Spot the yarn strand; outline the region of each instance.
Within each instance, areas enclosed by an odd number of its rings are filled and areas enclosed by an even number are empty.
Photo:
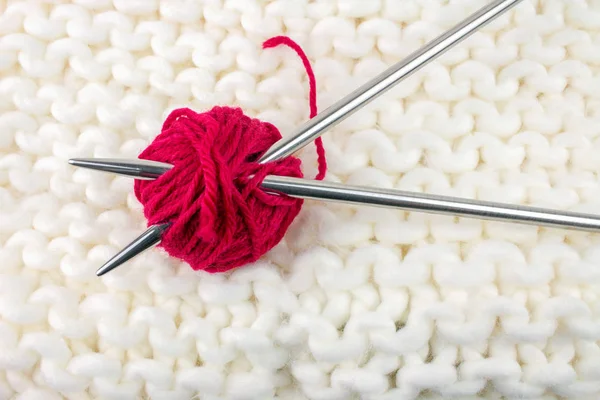
[[[316,80],[311,64],[302,48],[298,44],[288,37],[284,36],[276,36],[266,40],[263,44],[263,48],[266,49],[282,45],[288,46],[296,52],[300,58],[306,71],[309,81],[309,97],[310,119],[314,118],[318,114],[317,107]],[[323,180],[326,174],[327,165],[324,147],[322,142],[322,138],[318,137],[315,141],[315,143],[317,154],[318,172],[315,178],[317,180]]]

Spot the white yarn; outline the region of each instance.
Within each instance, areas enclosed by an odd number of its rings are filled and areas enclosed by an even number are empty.
[[[199,274],[154,249],[100,279],[93,272],[144,229],[144,220],[129,179],[70,167],[68,157],[135,157],[160,131],[161,123],[172,109],[184,106],[200,111],[217,104],[242,106],[247,113],[275,124],[287,135],[307,118],[307,83],[301,62],[287,49],[261,50],[262,40],[284,33],[302,44],[315,65],[321,110],[483,5],[486,1],[352,0],[255,2],[237,0],[173,1],[7,1],[0,20],[0,399],[352,399],[381,400],[463,398],[597,399],[600,395],[600,241],[597,234],[309,201],[282,243],[256,264],[222,275]],[[332,181],[599,213],[600,125],[600,4],[596,1],[528,0],[324,135]],[[313,147],[301,153],[307,176],[315,173]]]

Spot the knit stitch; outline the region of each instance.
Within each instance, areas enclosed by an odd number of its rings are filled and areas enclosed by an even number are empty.
[[[255,263],[218,275],[196,270],[159,250],[147,251],[99,279],[95,270],[142,232],[147,222],[130,178],[70,167],[69,157],[136,157],[156,138],[171,111],[186,107],[202,114],[218,104],[241,108],[246,116],[271,123],[286,137],[307,120],[308,85],[303,65],[289,48],[262,49],[262,42],[283,33],[302,45],[314,65],[321,111],[485,4],[487,0],[442,1],[402,0],[249,1],[7,0],[0,8],[0,399],[205,400],[419,400],[462,399],[597,400],[600,396],[600,234],[308,200],[280,243]],[[600,1],[527,0],[326,133],[328,181],[573,210],[600,214],[600,117]],[[296,154],[308,179],[318,174],[313,145]]]

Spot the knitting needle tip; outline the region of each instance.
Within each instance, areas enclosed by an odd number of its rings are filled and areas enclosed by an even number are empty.
[[[96,275],[99,277],[118,267],[148,249],[160,243],[162,235],[169,227],[170,223],[165,223],[163,224],[153,225],[142,234],[97,270]]]
[[[70,165],[99,171],[112,173],[133,178],[145,180],[154,180],[172,168],[173,166],[169,164],[153,161],[138,159],[129,160],[125,159],[95,158],[76,158],[68,160]]]

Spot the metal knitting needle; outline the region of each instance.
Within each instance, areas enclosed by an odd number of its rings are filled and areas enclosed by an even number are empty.
[[[142,180],[154,180],[163,174],[168,170],[172,168],[172,165],[164,163],[139,159],[125,159],[89,158],[91,159],[79,158],[69,160],[69,164],[79,167],[127,176]]]
[[[321,135],[328,129],[332,127],[380,95],[387,91],[396,84],[444,53],[479,29],[516,5],[520,0],[495,0],[475,13],[404,60],[387,70],[347,96],[311,120],[299,129],[298,133],[285,140],[278,142],[259,159],[261,163],[271,162],[285,157],[299,150]],[[126,248],[96,272],[100,276],[120,265],[124,251],[129,259],[150,247],[159,243],[161,234],[166,228],[155,229],[151,227],[144,235],[148,234],[148,240],[142,241],[145,247],[136,241]],[[139,179],[147,179],[141,175]]]
[[[79,158],[69,160],[69,164],[84,168],[117,174],[143,180],[154,180],[170,169],[173,165],[159,162],[138,159],[133,160],[119,159],[120,160],[99,158],[87,159]],[[96,275],[101,276],[123,264],[144,251],[159,244],[164,233],[169,227],[171,223],[164,223],[151,226],[141,235],[129,244],[97,270]]]
[[[600,231],[600,216],[525,206],[473,200],[453,197],[410,192],[393,189],[386,189],[358,186],[288,177],[270,175],[264,179],[261,188],[267,192],[281,194],[297,198],[339,202],[351,204],[403,209],[409,211],[422,211],[430,213],[503,221],[587,231]],[[102,171],[116,172],[121,175],[144,179],[156,179],[173,167],[172,164],[148,161],[138,164],[133,160],[89,159],[74,159],[69,162],[74,165]]]
[[[163,224],[154,225],[148,228],[145,232],[124,248],[101,267],[96,273],[98,277],[123,264],[144,251],[159,244],[164,233],[169,227],[171,223],[165,223]],[[147,178],[139,178],[143,180]]]
[[[391,67],[307,122],[298,129],[296,133],[275,143],[263,156],[261,161],[266,162],[277,160],[293,154],[316,139],[327,131],[379,96],[386,92],[402,80],[408,77],[468,37],[473,33],[510,9],[522,0],[495,0],[470,16],[451,29]]]

